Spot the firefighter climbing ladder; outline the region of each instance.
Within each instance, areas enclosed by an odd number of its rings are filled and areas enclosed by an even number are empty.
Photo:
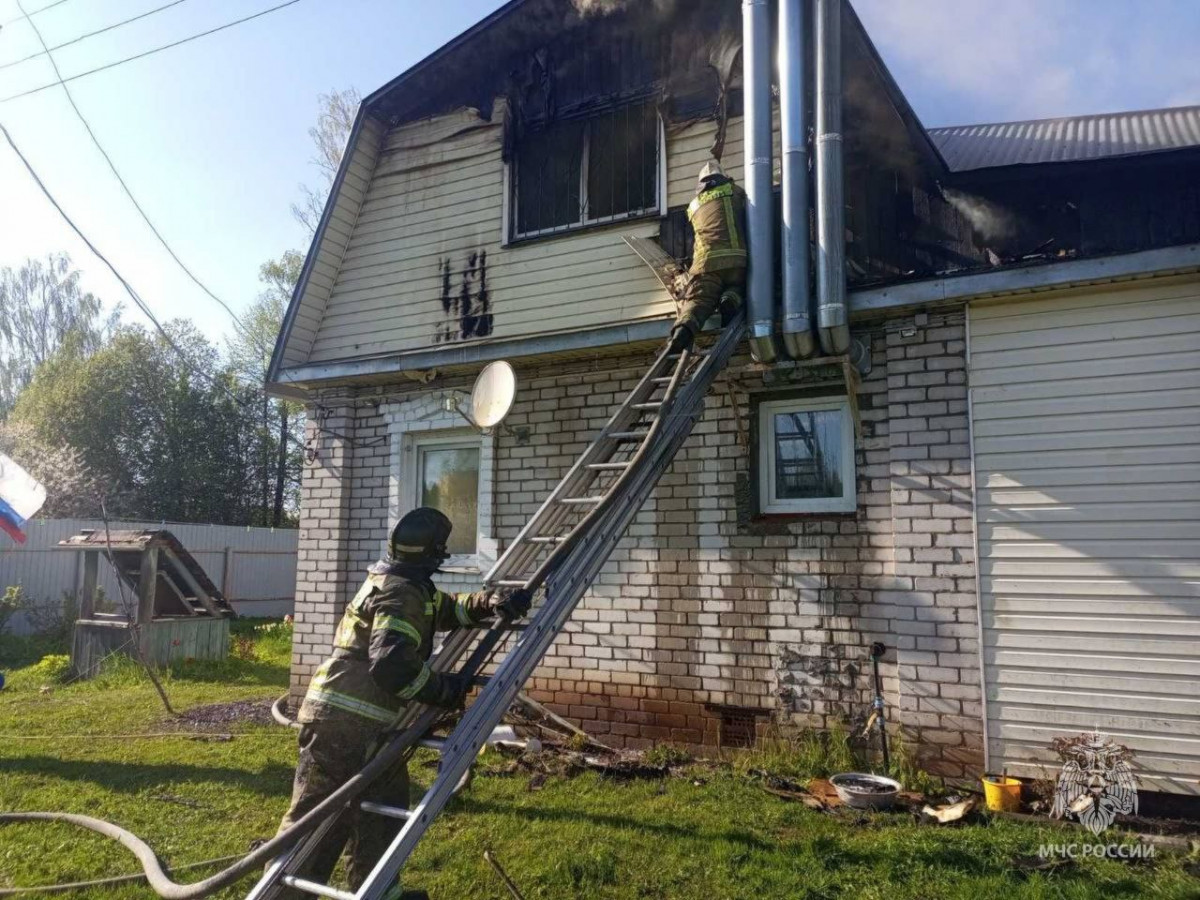
[[[674,354],[665,348],[628,397],[507,549],[485,579],[487,588],[546,588],[546,599],[524,627],[499,620],[486,631],[460,629],[449,637],[431,664],[435,671],[452,671],[465,655],[460,671],[476,679],[483,688],[447,738],[430,738],[429,734],[445,711],[414,704],[399,715],[377,757],[405,758],[420,745],[440,751],[441,762],[435,781],[412,811],[353,800],[364,813],[402,819],[403,827],[356,894],[309,881],[301,875],[306,860],[333,825],[330,820],[303,839],[272,864],[246,900],[269,900],[289,888],[336,900],[384,900],[416,846],[469,771],[481,747],[535,669],[699,419],[709,387],[728,362],[745,332],[745,312],[740,310],[707,352]],[[516,638],[488,679],[478,675],[509,638]]]

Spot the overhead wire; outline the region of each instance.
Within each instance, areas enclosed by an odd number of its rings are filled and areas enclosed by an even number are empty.
[[[36,15],[68,2],[68,0],[54,0],[54,1],[42,7],[31,11],[29,15]],[[26,15],[22,15],[14,17],[0,24],[0,28],[6,27],[12,24],[23,21]]]
[[[21,0],[16,0],[17,6],[25,15],[26,20],[34,32],[74,113],[84,127],[92,142],[104,159],[122,189],[147,226],[171,258],[188,277],[195,284],[230,316],[240,334],[268,359],[271,354],[245,325],[229,305],[219,297],[202,281],[191,270],[181,259],[148,215],[95,133],[89,121],[78,106],[70,89],[64,80],[57,63],[40,30],[29,13],[25,13]],[[167,6],[177,5],[185,0],[176,0]]]
[[[138,308],[149,320],[167,344],[179,357],[193,373],[227,395],[239,407],[245,409],[247,404],[233,393],[227,386],[199,367],[178,345],[137,292],[102,252],[89,239],[66,212],[49,190],[25,155],[20,149],[5,125],[0,122],[0,132],[43,194],[49,201],[74,233],[117,279]]]
[[[109,270],[119,282],[138,308],[149,320],[166,343],[185,364],[191,372],[223,393],[242,410],[249,410],[250,406],[248,402],[238,397],[223,383],[197,365],[186,352],[182,350],[162,325],[153,312],[136,291],[105,255],[96,247],[69,216],[50,191],[19,147],[4,124],[0,122],[0,133],[21,162],[39,189],[75,234]],[[314,422],[316,430],[342,439],[354,446],[372,446],[387,439],[381,438],[362,444],[350,436]],[[317,449],[289,434],[286,439],[305,451],[313,460],[318,457]],[[326,409],[319,404],[315,404],[320,411]]]
[[[123,58],[67,77],[63,81],[70,82],[135,61],[219,32],[253,20],[294,5],[301,0],[287,0],[287,1],[253,14],[128,57]],[[0,99],[0,103],[6,103],[16,99],[36,94],[55,87],[61,82],[53,82],[13,94]]]
[[[40,57],[54,51],[77,44],[87,39],[116,29],[164,11],[188,1],[186,0],[171,0],[173,1],[143,13],[76,37],[39,52],[32,53],[22,58],[0,64],[0,70],[6,69]],[[25,18],[36,32],[36,27],[30,18],[39,11],[35,10],[24,14]]]

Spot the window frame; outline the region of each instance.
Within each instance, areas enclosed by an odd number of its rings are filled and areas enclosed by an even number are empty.
[[[519,147],[513,150],[513,159],[505,161],[503,167],[503,202],[502,247],[552,238],[618,223],[664,217],[668,210],[668,180],[666,125],[661,111],[656,109],[655,116],[657,123],[657,153],[655,206],[613,215],[591,218],[583,215],[578,222],[524,232],[516,230],[520,215],[519,202],[519,168],[516,158],[520,151]],[[593,111],[583,119],[584,127],[581,131],[582,147],[580,174],[580,195],[585,211],[588,205],[588,196],[591,132],[593,122],[627,106],[652,104],[653,96],[633,100]]]
[[[756,429],[757,445],[754,456],[758,485],[757,498],[759,512],[766,515],[842,514],[856,512],[857,508],[854,417],[849,398],[845,396],[824,396],[820,397],[791,397],[760,401],[757,408]],[[840,450],[843,466],[843,494],[839,497],[783,499],[776,496],[775,467],[777,449],[774,416],[780,413],[813,412],[818,411],[840,411],[842,415]]]
[[[424,453],[429,450],[467,449],[477,451],[477,487],[476,491],[477,521],[474,537],[474,549],[471,553],[451,555],[444,565],[450,568],[468,568],[477,567],[480,554],[480,538],[479,517],[482,507],[483,475],[483,454],[478,434],[470,429],[451,429],[416,433],[411,436],[412,463],[408,473],[407,507],[411,510],[421,505]]]
[[[497,454],[496,429],[481,433],[465,425],[460,414],[446,408],[445,399],[456,394],[448,392],[418,395],[383,403],[379,409],[386,423],[388,439],[388,496],[386,526],[380,534],[380,553],[386,555],[390,527],[405,513],[416,508],[418,476],[415,442],[443,438],[480,447],[479,500],[475,556],[457,556],[443,565],[439,583],[446,590],[478,590],[479,577],[494,565],[499,555],[499,541],[496,535],[495,472]]]

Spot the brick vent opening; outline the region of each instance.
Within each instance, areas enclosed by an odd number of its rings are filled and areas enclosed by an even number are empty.
[[[764,711],[754,708],[708,705],[707,710],[719,716],[719,745],[723,747],[740,748],[751,748],[756,742],[756,727],[757,719],[765,715]]]

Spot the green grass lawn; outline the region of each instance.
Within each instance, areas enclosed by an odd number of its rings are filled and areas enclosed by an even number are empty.
[[[765,793],[734,766],[697,766],[685,777],[619,783],[589,774],[569,779],[552,777],[534,791],[526,774],[502,775],[508,765],[485,759],[480,774],[432,830],[407,872],[406,882],[429,891],[434,900],[509,897],[481,855],[490,848],[530,900],[534,898],[856,898],[886,900],[1061,898],[1199,898],[1200,880],[1188,874],[1188,860],[1162,855],[1151,863],[1081,860],[1050,872],[1025,872],[1016,862],[1036,855],[1039,844],[1084,839],[1081,832],[994,820],[961,827],[917,826],[908,814],[881,814],[866,818],[818,813]],[[26,657],[24,669],[7,668],[11,686],[0,693],[0,809],[76,811],[112,820],[144,837],[171,866],[244,852],[252,839],[271,835],[288,801],[295,754],[293,733],[273,726],[239,726],[232,740],[126,737],[170,729],[152,688],[130,666],[120,666],[99,680],[39,691],[43,678]],[[138,869],[130,854],[108,840],[68,826],[1,826],[0,831],[0,886],[22,886],[123,874]],[[178,710],[233,700],[276,697],[287,684],[287,641],[267,637],[224,665],[195,664],[170,674],[166,687]],[[106,900],[152,896],[143,884],[84,893]],[[412,766],[415,779],[427,783],[432,772],[423,757]],[[182,873],[179,880],[197,880],[211,870]],[[250,881],[220,896],[244,896]]]

